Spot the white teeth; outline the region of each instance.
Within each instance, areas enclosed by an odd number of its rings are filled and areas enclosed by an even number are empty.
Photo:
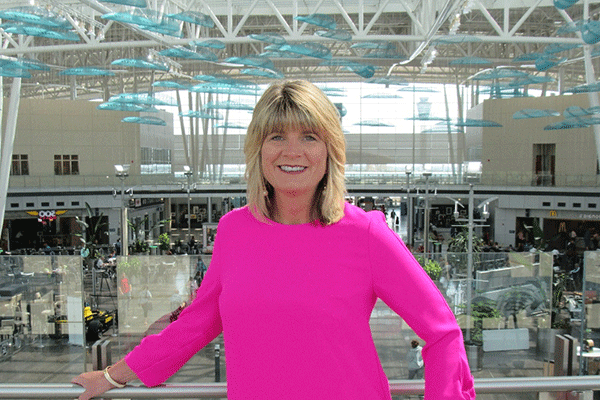
[[[279,167],[286,172],[298,172],[303,170],[307,167],[299,166],[293,166],[295,167],[283,165]]]

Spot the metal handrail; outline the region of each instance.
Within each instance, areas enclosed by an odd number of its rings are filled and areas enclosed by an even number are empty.
[[[517,392],[563,392],[600,390],[600,376],[566,376],[562,377],[527,377],[475,379],[475,389],[478,394],[483,394]],[[108,399],[123,398],[226,398],[226,383],[192,384],[172,384],[151,388],[133,385],[120,389],[112,389],[101,396]],[[83,389],[75,384],[0,384],[0,399],[73,399],[83,393]],[[421,380],[395,380],[389,382],[392,395],[423,394],[425,383]]]

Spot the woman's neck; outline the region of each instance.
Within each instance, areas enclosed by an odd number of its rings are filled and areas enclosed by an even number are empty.
[[[273,218],[276,222],[286,225],[301,224],[312,222],[311,214],[312,208],[312,196],[298,196],[282,194],[278,194],[276,197]]]

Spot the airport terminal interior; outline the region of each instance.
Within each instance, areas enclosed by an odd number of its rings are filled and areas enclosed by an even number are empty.
[[[462,329],[470,368],[475,379],[591,375],[600,375],[600,82],[595,71],[600,70],[600,0],[46,0],[3,0],[0,4],[0,123],[0,381],[15,383],[68,383],[73,376],[119,360],[145,336],[162,330],[189,304],[209,267],[220,217],[247,204],[244,141],[255,104],[269,84],[286,78],[312,81],[327,95],[339,112],[346,143],[346,201],[364,209],[384,212],[388,225],[405,243],[444,296]],[[389,381],[408,379],[407,355],[416,334],[380,300],[371,314],[372,336]],[[226,348],[220,335],[168,381],[172,383],[226,382]],[[517,391],[480,394],[481,400],[584,399],[582,394]]]

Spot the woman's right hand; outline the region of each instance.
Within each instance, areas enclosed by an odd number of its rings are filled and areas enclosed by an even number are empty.
[[[80,400],[88,400],[94,397],[98,396],[114,387],[104,376],[103,371],[93,371],[89,372],[83,373],[76,377],[71,380],[71,383],[76,384],[81,386],[86,390],[77,398]]]

